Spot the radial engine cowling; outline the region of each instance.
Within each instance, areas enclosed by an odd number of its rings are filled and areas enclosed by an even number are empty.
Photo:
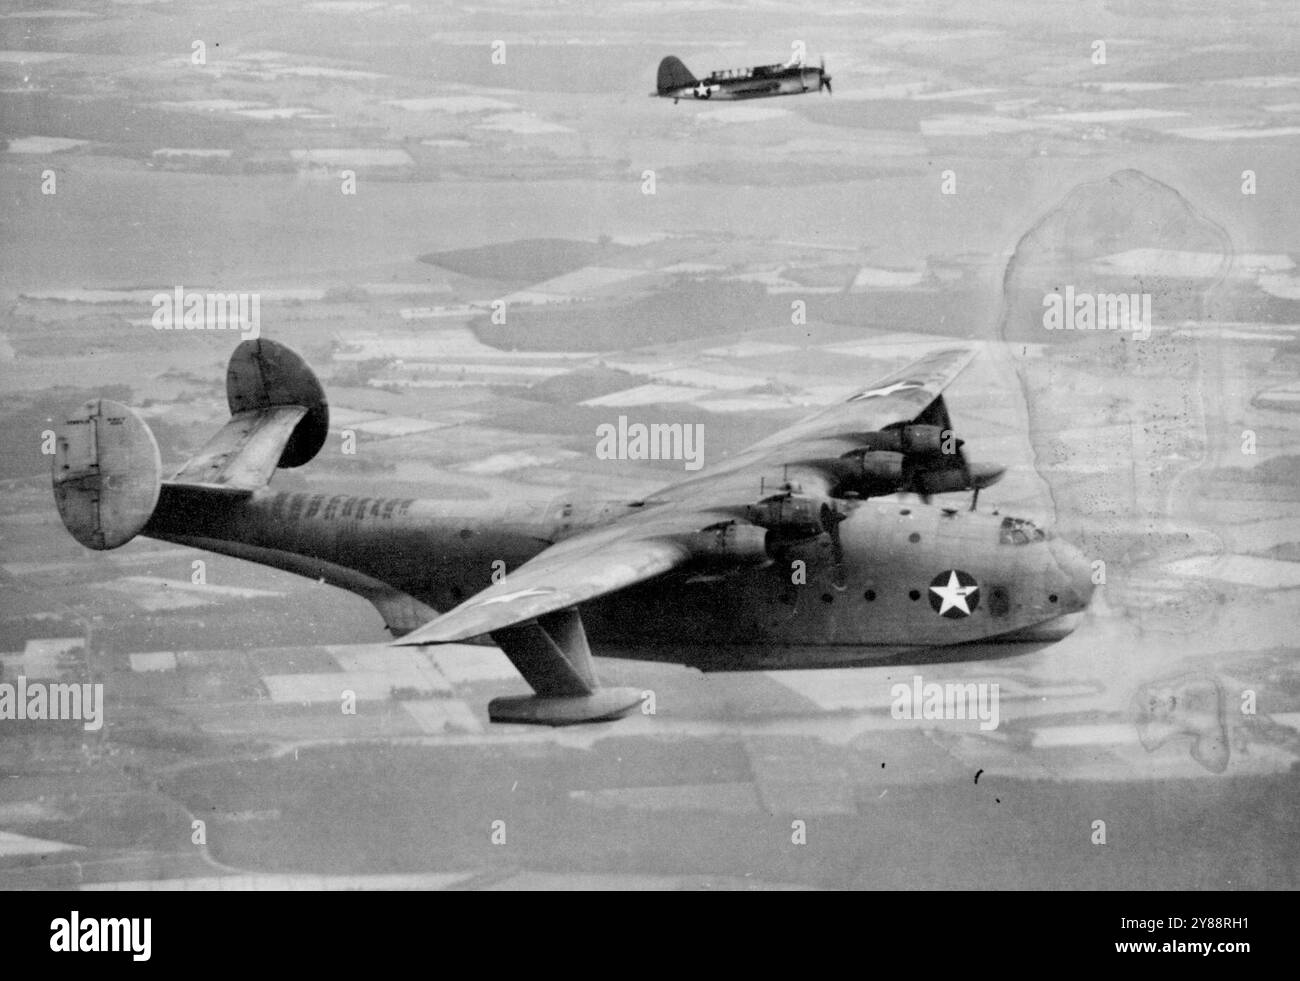
[[[897,452],[867,450],[851,452],[835,462],[834,472],[838,478],[837,493],[853,493],[865,497],[889,495],[904,489],[905,477],[905,456]]]
[[[821,500],[785,494],[770,497],[748,506],[746,510],[749,521],[787,540],[814,537],[824,530],[822,511],[825,505]]]
[[[961,440],[955,440],[951,431],[938,426],[923,424],[910,424],[893,428],[863,434],[861,441],[867,451],[879,451],[903,454],[909,456],[933,456],[953,453],[961,444]]]
[[[768,548],[768,530],[752,524],[729,521],[707,527],[698,532],[685,536],[682,540],[690,549],[694,558],[704,564],[737,565],[760,565],[771,561],[771,555]]]

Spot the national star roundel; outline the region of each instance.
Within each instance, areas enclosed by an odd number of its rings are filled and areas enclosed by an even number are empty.
[[[955,619],[970,616],[979,606],[979,585],[973,576],[961,570],[953,569],[938,574],[931,582],[928,593],[930,605],[935,612],[946,618]]]

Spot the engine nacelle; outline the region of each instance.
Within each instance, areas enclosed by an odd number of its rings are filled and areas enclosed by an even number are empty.
[[[928,495],[974,489],[964,470],[953,468],[951,469],[919,470],[912,475],[908,489],[916,493]]]
[[[837,494],[852,493],[865,497],[890,495],[904,489],[906,467],[904,455],[897,452],[867,450],[851,452],[836,460],[820,464],[833,474],[837,483],[836,490]]]
[[[822,532],[825,526],[822,512],[826,505],[818,500],[786,494],[767,498],[746,508],[747,517],[752,524],[767,529],[783,539],[797,539],[814,537]]]
[[[755,525],[741,522],[722,522],[685,536],[680,539],[691,551],[696,560],[707,565],[717,564],[729,566],[766,564],[772,557],[768,548],[768,531]]]
[[[894,428],[863,434],[862,441],[866,450],[899,453],[910,456],[933,456],[946,453],[951,454],[962,442],[954,439],[951,430],[945,430],[938,426],[923,424],[910,424]]]

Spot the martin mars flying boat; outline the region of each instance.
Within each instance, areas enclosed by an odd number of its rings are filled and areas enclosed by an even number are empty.
[[[141,416],[108,398],[88,401],[58,425],[52,489],[61,519],[75,539],[91,549],[116,549],[138,534],[272,566],[356,592],[375,605],[400,646],[491,640],[513,663],[535,694],[492,699],[491,720],[559,725],[615,719],[640,705],[641,689],[601,687],[593,670],[593,655],[674,662],[706,670],[764,670],[990,658],[987,643],[1060,637],[1059,625],[1087,606],[1093,589],[1088,564],[1076,549],[1025,520],[975,511],[977,492],[1002,477],[1003,468],[970,463],[953,433],[943,392],[973,358],[971,351],[951,349],[933,353],[715,466],[638,500],[595,500],[569,494],[544,502],[446,501],[277,491],[267,486],[277,467],[299,467],[313,458],[327,439],[329,407],[317,377],[297,354],[277,342],[259,338],[238,344],[226,372],[230,421],[169,479],[163,479],[157,442]],[[970,510],[929,504],[929,494],[972,491]]]
[[[805,67],[799,55],[784,64],[758,66],[751,68],[714,71],[704,79],[697,79],[677,56],[663,58],[658,68],[657,89],[653,96],[673,99],[675,103],[682,98],[732,100],[799,94],[825,89],[828,94],[832,93],[831,78],[826,72],[824,61],[816,68]]]

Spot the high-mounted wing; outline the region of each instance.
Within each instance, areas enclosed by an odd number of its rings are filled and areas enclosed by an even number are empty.
[[[835,534],[838,517],[832,499],[853,483],[866,455],[892,454],[904,462],[944,453],[938,423],[948,421],[941,393],[972,360],[972,351],[946,350],[926,356],[848,398],[768,438],[708,474],[671,486],[649,497],[644,510],[608,526],[579,533],[548,548],[497,583],[395,642],[398,646],[447,643],[490,634],[537,692],[536,696],[494,700],[488,711],[494,720],[563,724],[607,718],[632,710],[639,702],[639,692],[598,689],[577,610],[580,604],[687,566],[727,570],[771,561],[772,536]],[[969,471],[956,443],[954,458],[969,480]]]
[[[805,491],[823,491],[834,496],[847,475],[863,462],[857,454],[895,453],[905,457],[922,448],[905,442],[907,425],[920,422],[933,403],[942,402],[942,393],[970,363],[976,352],[966,349],[944,349],[927,355],[873,383],[843,401],[830,406],[770,436],[725,463],[692,480],[677,483],[650,496],[654,502],[723,497],[737,492],[737,477],[749,488],[748,500],[761,488],[772,493],[794,482],[804,486]],[[882,433],[897,434],[897,441],[871,438]],[[942,433],[928,430],[923,435],[932,438]],[[855,488],[846,488],[864,496],[872,496]],[[897,485],[886,493],[908,489]],[[942,445],[933,448],[942,453]]]

